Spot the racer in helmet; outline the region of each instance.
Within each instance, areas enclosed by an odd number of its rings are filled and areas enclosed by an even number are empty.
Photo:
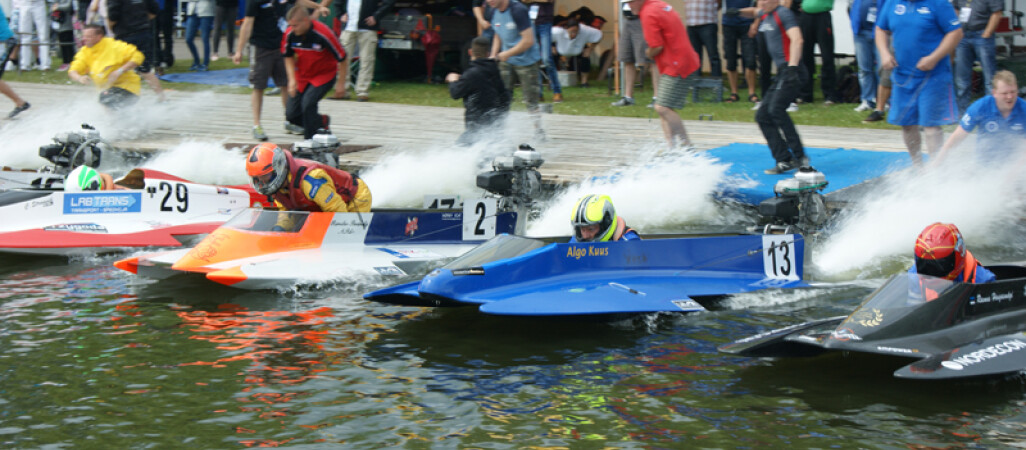
[[[344,171],[314,161],[293,157],[291,153],[272,143],[262,143],[252,148],[246,159],[246,168],[256,191],[273,199],[278,209],[291,211],[332,212],[370,212],[372,197],[369,189],[363,180]]]
[[[955,225],[937,222],[927,226],[917,238],[914,250],[915,256],[915,264],[909,269],[909,273],[932,276],[958,282],[985,283],[996,280],[994,273],[982,266],[966,248],[962,235]]]
[[[64,190],[67,192],[79,192],[109,190],[122,189],[127,188],[115,184],[113,179],[110,175],[100,172],[93,168],[82,164],[69,173],[64,182]]]
[[[617,216],[612,202],[609,196],[590,194],[580,198],[574,207],[571,219],[571,224],[573,228],[573,235],[569,242],[598,242],[617,241],[640,240],[640,236],[632,229],[627,226],[623,218]]]

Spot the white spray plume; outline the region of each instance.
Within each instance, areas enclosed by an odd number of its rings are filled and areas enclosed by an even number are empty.
[[[228,185],[243,184],[249,184],[249,178],[245,170],[245,154],[237,150],[226,150],[221,143],[205,141],[186,141],[160,153],[145,162],[143,167],[158,170],[199,183]]]

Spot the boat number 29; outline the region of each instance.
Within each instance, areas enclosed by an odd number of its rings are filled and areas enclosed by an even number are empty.
[[[769,278],[775,279],[798,280],[797,265],[797,258],[794,241],[796,235],[765,235],[763,238],[763,260],[765,275]]]
[[[463,207],[463,240],[484,240],[489,239],[495,236],[496,225],[497,199],[491,198],[483,198],[464,202]]]
[[[158,190],[162,198],[160,205],[160,212],[170,212],[176,210],[184,214],[188,209],[188,189],[185,184],[177,183],[173,185],[168,182],[164,181],[159,184]]]

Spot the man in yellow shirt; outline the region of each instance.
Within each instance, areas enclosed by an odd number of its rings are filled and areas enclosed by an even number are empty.
[[[77,52],[68,72],[71,79],[84,85],[94,83],[101,91],[99,101],[104,105],[111,108],[117,108],[130,105],[137,101],[141,88],[139,76],[133,69],[144,61],[144,55],[134,46],[125,42],[106,37],[104,27],[96,25],[87,25],[83,31],[83,47]]]

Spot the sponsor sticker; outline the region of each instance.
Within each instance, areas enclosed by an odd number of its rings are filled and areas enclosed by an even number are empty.
[[[54,203],[52,196],[49,196],[43,199],[34,200],[25,203],[25,209],[28,209],[42,207],[51,207]]]
[[[382,275],[391,276],[401,276],[406,274],[398,268],[394,266],[384,266],[382,267],[374,267],[374,270],[378,272],[378,274]]]
[[[695,309],[704,308],[695,301],[691,299],[680,299],[678,300],[670,300],[673,304],[682,310],[686,311],[690,311]]]
[[[869,310],[861,310],[855,313],[852,317],[852,321],[864,327],[874,327],[880,325],[883,319],[883,315],[881,310],[874,308]]]
[[[1026,349],[1026,342],[1019,339],[1014,339],[995,344],[985,348],[941,362],[941,366],[951,370],[962,370],[973,365],[1014,352],[1024,349]]]
[[[836,330],[831,333],[831,337],[836,340],[841,341],[860,341],[863,339],[852,331],[850,328],[846,328]]]
[[[87,233],[100,233],[104,234],[109,232],[104,226],[93,223],[76,223],[74,224],[62,224],[44,227],[43,230],[48,231],[67,231]]]
[[[875,348],[879,351],[890,352],[890,353],[911,354],[918,353],[918,350],[914,349],[901,348],[893,347],[882,346],[878,346]]]
[[[141,193],[68,193],[64,195],[63,214],[103,214],[126,213],[137,213],[141,211]]]

